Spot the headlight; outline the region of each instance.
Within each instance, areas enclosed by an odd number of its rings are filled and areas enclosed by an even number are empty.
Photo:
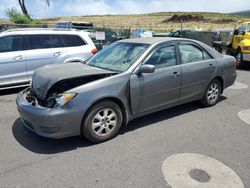
[[[32,87],[32,78],[30,81],[30,87]]]
[[[55,98],[56,103],[54,107],[61,107],[63,106],[72,100],[77,94],[75,93],[62,93],[64,94],[60,94],[56,97]]]
[[[250,46],[245,46],[244,45],[243,50],[248,51],[250,51]]]

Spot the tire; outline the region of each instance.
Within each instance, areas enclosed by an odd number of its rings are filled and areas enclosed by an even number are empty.
[[[122,124],[123,117],[121,109],[117,104],[111,101],[107,100],[108,101],[103,101],[94,105],[88,112],[82,123],[82,135],[83,135],[90,141],[95,143],[99,143],[107,141],[113,138],[118,135],[120,129]]]
[[[241,69],[245,67],[244,65],[243,56],[243,55],[240,49],[239,50],[238,49],[236,53],[236,57],[235,57],[237,62],[238,62],[237,68],[240,68]]]
[[[215,79],[211,81],[208,86],[201,101],[202,105],[204,105],[206,107],[210,107],[215,105],[218,101],[220,97],[222,87],[221,89],[221,83],[216,79]]]

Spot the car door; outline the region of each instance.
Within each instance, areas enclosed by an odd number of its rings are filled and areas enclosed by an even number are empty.
[[[87,60],[91,57],[93,56],[92,50],[95,49],[95,45],[91,46],[91,43],[89,45],[85,40],[88,38],[83,38],[78,35],[74,34],[66,34],[62,35],[54,36],[54,41],[59,41],[59,39],[64,46],[63,50],[64,50],[62,57],[62,60],[67,62],[70,61],[76,61]],[[58,42],[56,44],[56,46],[60,43]],[[88,42],[92,42],[90,41],[89,41]]]
[[[152,52],[145,62],[145,64],[150,64],[155,66],[155,73],[133,74],[130,79],[130,89],[131,103],[132,111],[133,115],[137,115],[146,113],[177,104],[179,103],[180,88],[181,78],[180,74],[181,72],[180,67],[177,62],[175,45],[167,45],[158,48]]]
[[[4,36],[0,38],[0,88],[3,87],[10,87],[17,84],[23,84],[28,82],[27,77],[26,68],[25,55],[23,50],[22,49],[22,43],[21,38],[23,38],[19,35],[14,35],[10,36]]]
[[[182,74],[181,89],[180,101],[183,103],[191,101],[200,99],[209,82],[212,78],[216,69],[216,61],[203,49],[198,45],[196,43],[188,42],[181,42],[177,45],[179,46],[179,51],[181,63],[181,66],[180,64]]]
[[[242,42],[240,41],[244,39],[244,36],[243,35],[246,30],[246,25],[241,25],[238,30],[238,32],[237,30],[238,34],[234,36],[233,41],[233,49],[237,50],[238,46],[239,48],[239,43]]]
[[[34,71],[34,70],[43,66],[55,63],[57,59],[61,54],[62,53],[60,49],[61,48],[52,48],[51,37],[50,35],[46,34],[37,34],[35,35],[27,35],[25,36],[28,44],[26,53],[27,71],[27,73],[30,80]]]

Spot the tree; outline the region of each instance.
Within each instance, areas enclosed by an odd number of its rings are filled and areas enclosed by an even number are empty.
[[[28,19],[32,20],[26,8],[25,4],[25,0],[18,0],[20,6],[23,13]],[[46,5],[50,6],[48,5],[50,5],[50,0],[45,0]]]

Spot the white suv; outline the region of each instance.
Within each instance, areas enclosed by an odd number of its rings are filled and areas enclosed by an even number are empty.
[[[32,28],[25,29],[18,29],[10,30],[0,33],[0,90],[5,89],[29,85],[32,75],[34,70],[45,65],[57,63],[84,62],[94,55],[97,51],[93,42],[89,37],[87,32],[75,30],[52,29]]]

